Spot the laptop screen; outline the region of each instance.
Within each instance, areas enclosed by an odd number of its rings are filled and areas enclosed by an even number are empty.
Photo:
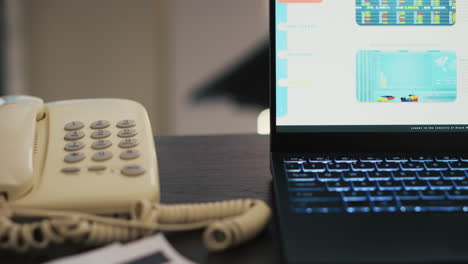
[[[311,132],[468,132],[468,1],[446,0],[275,0],[276,90],[276,129],[278,133]],[[457,20],[457,10],[461,15]]]

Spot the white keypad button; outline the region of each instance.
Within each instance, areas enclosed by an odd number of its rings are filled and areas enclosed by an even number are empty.
[[[137,176],[141,175],[145,173],[145,169],[142,167],[138,165],[127,165],[129,166],[125,166],[121,171],[122,174],[128,176]]]
[[[66,144],[64,148],[67,151],[76,151],[80,150],[85,147],[85,143],[84,143],[81,141],[74,141]]]
[[[105,149],[111,146],[112,144],[112,142],[108,140],[98,140],[94,142],[93,141],[92,148],[96,150],[100,150]]]
[[[139,143],[137,139],[135,138],[127,138],[120,141],[119,146],[121,148],[131,148],[137,146]]]
[[[137,133],[138,132],[134,129],[123,129],[118,132],[118,136],[122,138],[126,138],[135,136]]]
[[[137,123],[133,120],[122,120],[117,123],[117,127],[120,128],[127,128],[134,127],[136,124]]]
[[[92,160],[97,161],[105,161],[111,159],[113,155],[112,154],[111,152],[107,151],[101,151],[96,153],[92,156]]]
[[[107,168],[106,166],[98,165],[94,165],[96,166],[92,166],[88,167],[88,170],[93,172],[102,171],[106,170]]]
[[[130,150],[123,151],[120,155],[120,158],[124,160],[130,160],[138,158],[141,155],[139,151],[137,150],[130,149]]]
[[[91,138],[96,139],[100,139],[108,137],[111,135],[111,132],[107,130],[96,130],[98,131],[94,131],[91,135]]]
[[[68,141],[72,141],[82,139],[85,135],[85,133],[81,131],[72,131],[65,134],[64,139]]]
[[[93,129],[103,129],[109,127],[110,123],[109,121],[105,120],[99,120],[94,122],[89,126]]]
[[[79,162],[85,159],[85,154],[80,152],[72,152],[74,153],[67,154],[64,159],[65,162],[70,163],[74,163]]]
[[[70,131],[78,130],[84,127],[84,124],[82,122],[78,121],[74,121],[67,123],[64,127],[65,130]]]
[[[76,173],[80,172],[80,168],[78,167],[66,167],[61,170],[64,173]]]

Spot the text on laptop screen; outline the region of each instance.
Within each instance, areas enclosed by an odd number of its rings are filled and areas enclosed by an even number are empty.
[[[277,0],[275,9],[276,17],[276,118],[277,132],[468,132],[468,1],[444,0]]]

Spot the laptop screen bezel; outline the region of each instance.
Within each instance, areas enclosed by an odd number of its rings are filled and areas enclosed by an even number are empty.
[[[468,132],[458,132],[454,133],[448,132],[413,132],[409,133],[399,132],[315,132],[293,133],[278,132],[276,120],[276,29],[276,9],[275,0],[270,0],[270,91],[270,109],[271,151],[274,152],[397,152],[414,153],[427,152],[431,153],[438,152],[458,152],[463,153],[468,151]]]

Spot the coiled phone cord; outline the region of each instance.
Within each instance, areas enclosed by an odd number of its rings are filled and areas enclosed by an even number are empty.
[[[140,201],[132,206],[129,220],[125,220],[82,213],[53,210],[23,208],[10,205],[4,198],[0,196],[0,248],[24,252],[30,249],[42,249],[47,247],[52,243],[61,243],[68,240],[92,246],[97,246],[119,241],[124,242],[147,236],[159,231],[180,231],[206,228],[203,235],[204,244],[209,250],[220,251],[237,245],[256,236],[267,224],[271,216],[271,210],[262,200],[245,199],[201,204],[192,204],[170,205],[155,204],[149,201]],[[13,221],[13,217],[26,218],[46,218],[43,220],[31,223],[19,223]]]

